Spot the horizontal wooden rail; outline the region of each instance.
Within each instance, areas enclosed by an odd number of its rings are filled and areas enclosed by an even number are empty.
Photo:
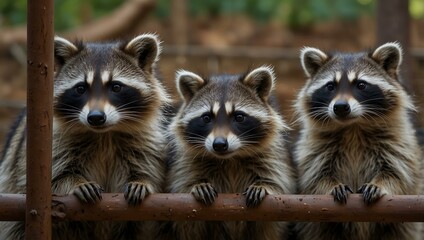
[[[238,220],[261,221],[278,221],[345,222],[350,221],[373,222],[424,222],[424,196],[418,195],[407,195],[385,196],[372,206],[365,205],[360,194],[351,194],[345,206],[335,202],[330,195],[268,195],[257,209],[247,208],[245,204],[245,197],[240,194],[220,194],[213,205],[207,207],[196,201],[190,194],[151,194],[140,206],[134,207],[128,206],[122,194],[109,194],[103,194],[103,200],[95,205],[82,205],[74,195],[62,196],[53,196],[52,209],[53,221],[74,221],[89,220],[93,221],[108,220],[120,221],[125,220],[169,220],[173,221],[190,220]],[[13,221],[25,219],[25,194],[0,194],[0,221]]]
[[[299,61],[300,52],[300,48],[280,48],[272,47],[250,46],[237,46],[219,47],[196,45],[181,46],[175,45],[165,45],[162,50],[164,56],[168,55],[172,56],[177,55],[189,56],[194,57],[202,57],[206,56],[211,57],[211,56],[223,58],[246,58],[261,59],[288,60],[294,60]],[[421,60],[424,59],[424,48],[411,48],[410,51],[411,56],[417,60]]]

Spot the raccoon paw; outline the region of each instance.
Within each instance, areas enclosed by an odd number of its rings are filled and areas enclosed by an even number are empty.
[[[216,190],[214,188],[210,183],[201,183],[193,186],[191,190],[191,194],[195,197],[196,200],[201,201],[206,205],[211,205],[215,200],[218,194]]]
[[[90,204],[94,204],[102,199],[102,197],[101,193],[104,191],[100,185],[96,183],[92,182],[86,182],[88,183],[83,183],[76,186],[72,193],[78,197],[80,201]]]
[[[334,201],[338,201],[337,202],[346,204],[349,192],[352,193],[354,193],[353,192],[349,186],[344,184],[339,184],[335,186],[331,192],[331,193],[334,197]]]
[[[243,194],[246,195],[246,203],[247,207],[251,207],[253,208],[259,206],[266,194],[266,189],[262,186],[254,185],[250,185]]]
[[[125,186],[124,196],[127,201],[129,205],[135,206],[140,204],[144,199],[151,191],[149,191],[149,187],[144,183],[140,182],[130,182]]]
[[[380,187],[374,184],[369,183],[365,183],[361,188],[359,188],[357,192],[363,194],[363,198],[365,203],[367,204],[371,204],[375,202],[383,196],[385,195]]]

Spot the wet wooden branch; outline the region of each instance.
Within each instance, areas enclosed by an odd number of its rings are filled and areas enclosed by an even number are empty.
[[[152,194],[140,206],[134,207],[128,206],[122,194],[103,194],[103,201],[93,206],[81,204],[75,196],[53,196],[52,210],[53,220],[58,221],[75,220],[73,221],[88,220],[96,221],[105,220],[113,220],[117,221],[126,220],[169,220],[173,221],[188,220],[239,220],[262,221],[281,221],[344,222],[351,221],[406,222],[424,222],[424,196],[414,195],[385,196],[372,206],[365,205],[360,194],[351,194],[346,205],[335,203],[331,195],[285,195],[267,196],[258,208],[247,208],[245,204],[245,197],[240,194],[220,194],[213,205],[207,207],[196,201],[190,194]],[[0,220],[24,220],[25,195],[19,195],[1,194],[0,199]]]

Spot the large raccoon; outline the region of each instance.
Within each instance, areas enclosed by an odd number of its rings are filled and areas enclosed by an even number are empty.
[[[268,67],[260,67],[242,75],[220,75],[204,78],[187,71],[179,71],[176,78],[178,90],[183,100],[183,104],[170,125],[171,143],[173,149],[169,175],[167,179],[167,191],[174,193],[190,193],[199,201],[207,205],[212,204],[219,193],[244,193],[246,197],[246,203],[248,207],[257,207],[267,194],[286,194],[295,192],[294,172],[288,157],[283,138],[284,132],[287,128],[286,124],[271,104],[271,93],[274,87],[274,75],[272,69]],[[285,222],[199,222],[177,222],[171,223],[171,239],[280,239],[287,235]]]
[[[149,193],[161,192],[164,185],[164,174],[165,166],[163,149],[165,145],[163,121],[163,110],[169,101],[168,95],[155,74],[155,68],[160,52],[160,44],[155,34],[143,34],[129,41],[106,43],[74,43],[59,37],[55,37],[55,57],[54,102],[52,188],[53,194],[74,194],[85,204],[94,204],[102,199],[101,192],[123,193],[129,205],[139,205]],[[26,193],[25,114],[10,139],[4,152],[4,157],[0,171],[0,192],[15,193]],[[138,231],[144,227],[136,223],[91,223],[60,223],[53,230],[53,239],[136,239],[135,234],[144,235]],[[24,235],[23,223],[8,223],[1,226],[0,239],[23,239]]]
[[[398,43],[387,43],[368,53],[343,53],[327,54],[318,49],[307,47],[301,51],[301,62],[304,70],[309,79],[298,95],[296,107],[303,125],[294,155],[299,168],[299,181],[301,194],[332,194],[335,201],[344,204],[348,199],[349,193],[356,192],[361,193],[366,204],[372,204],[385,195],[410,194],[418,194],[420,185],[419,174],[421,155],[409,114],[415,109],[413,103],[399,81],[399,68],[402,58],[402,50]],[[417,231],[415,223],[301,223],[296,226],[301,239],[415,239]]]

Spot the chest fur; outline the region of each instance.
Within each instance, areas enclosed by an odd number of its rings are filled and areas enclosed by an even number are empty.
[[[231,160],[215,164],[214,169],[208,173],[209,177],[209,181],[214,185],[218,192],[229,193],[240,193],[245,191],[247,187],[251,185],[254,182],[257,175],[248,162],[242,162],[237,159],[233,159]]]
[[[382,163],[390,159],[391,149],[388,148],[390,140],[388,138],[361,131],[346,131],[328,135],[315,136],[314,138],[306,136],[298,143],[297,160],[301,169],[301,174],[307,177],[314,178],[318,175],[323,176],[328,176],[336,179],[341,182],[349,185],[354,188],[359,187],[366,182],[368,182],[377,174]]]
[[[75,139],[73,141],[61,146],[56,152],[56,164],[63,164],[68,166],[66,168],[81,174],[88,181],[92,181],[101,185],[106,192],[121,192],[128,179],[129,171],[128,162],[130,158],[134,158],[132,149],[134,144],[130,138],[122,138],[115,136],[105,135],[103,136],[95,136],[85,139]]]

